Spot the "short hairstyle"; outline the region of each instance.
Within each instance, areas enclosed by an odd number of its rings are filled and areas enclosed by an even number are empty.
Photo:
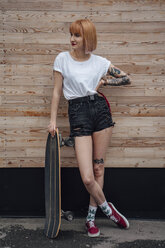
[[[84,42],[85,52],[91,52],[95,50],[97,45],[97,38],[95,25],[88,19],[81,19],[76,21],[71,24],[69,29],[70,33],[79,33],[83,38]]]

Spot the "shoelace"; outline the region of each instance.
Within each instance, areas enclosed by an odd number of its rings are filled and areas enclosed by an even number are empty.
[[[109,217],[112,218],[110,219],[116,222],[116,223],[120,221],[113,215]]]
[[[91,227],[95,227],[95,225],[93,221],[90,221],[89,224],[90,229]]]

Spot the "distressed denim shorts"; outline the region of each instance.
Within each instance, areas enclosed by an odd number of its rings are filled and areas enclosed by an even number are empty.
[[[72,99],[74,100],[69,100],[69,105],[68,110],[70,126],[70,135],[71,137],[80,136],[88,136],[92,135],[93,132],[97,132],[112,126],[115,124],[112,119],[111,113],[108,105],[104,97],[100,96],[97,94],[89,96],[88,96]]]

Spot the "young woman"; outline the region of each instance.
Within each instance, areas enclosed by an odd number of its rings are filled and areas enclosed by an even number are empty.
[[[108,104],[105,98],[97,92],[98,88],[103,84],[121,85],[130,83],[130,79],[124,72],[117,68],[107,59],[93,54],[92,53],[96,48],[97,43],[96,30],[94,25],[89,19],[81,19],[83,20],[78,20],[71,24],[70,29],[70,35],[71,50],[59,53],[54,62],[54,80],[55,84],[53,93],[51,109],[51,117],[48,129],[52,136],[55,134],[57,114],[59,102],[62,91],[69,104],[69,109],[68,109],[70,125],[70,136],[75,138],[75,150],[79,168],[82,180],[86,188],[90,195],[90,201],[88,213],[86,220],[86,225],[89,237],[94,237],[99,236],[100,232],[95,223],[95,216],[98,205],[108,218],[116,223],[120,227],[127,229],[130,226],[128,220],[121,214],[117,210],[112,203],[106,201],[103,191],[104,175],[104,163],[105,155],[112,133],[112,128],[114,125]],[[104,77],[108,74],[114,77],[111,81]]]

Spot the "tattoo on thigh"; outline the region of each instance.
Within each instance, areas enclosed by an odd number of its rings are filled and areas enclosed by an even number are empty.
[[[104,159],[102,158],[100,159],[94,159],[94,163],[99,164],[104,164]]]

